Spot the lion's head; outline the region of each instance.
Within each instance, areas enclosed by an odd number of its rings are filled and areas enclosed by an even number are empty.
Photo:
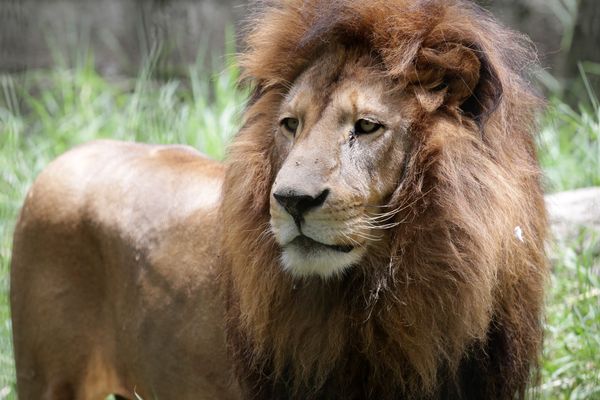
[[[274,133],[274,145],[279,166],[271,191],[270,205],[271,229],[282,250],[282,266],[294,275],[303,276],[314,274],[327,277],[341,273],[346,268],[359,263],[371,248],[380,246],[386,235],[385,229],[393,227],[394,210],[386,206],[401,179],[404,158],[409,151],[409,128],[416,117],[417,100],[401,89],[396,90],[397,83],[385,75],[378,62],[364,49],[350,51],[340,47],[321,56],[297,78],[285,96],[277,113],[278,124]]]
[[[225,286],[228,298],[229,338],[244,375],[264,393],[355,393],[360,390],[386,397],[398,393],[448,393],[449,382],[460,382],[461,366],[480,350],[482,367],[500,371],[485,393],[522,393],[539,350],[541,297],[546,265],[543,248],[547,227],[531,130],[537,101],[522,75],[532,57],[519,36],[500,27],[485,12],[463,1],[297,1],[267,2],[254,20],[241,61],[245,80],[254,88],[243,127],[232,146],[222,209],[224,225]],[[496,334],[508,342],[497,366],[486,358]],[[343,389],[350,375],[360,381],[361,389]]]
[[[277,172],[271,191],[270,205],[271,227],[275,238],[282,249],[282,265],[294,275],[303,276],[313,274],[328,277],[358,263],[368,251],[380,248],[389,236],[387,231],[400,223],[394,216],[401,212],[401,205],[389,202],[402,183],[406,165],[415,141],[415,125],[426,118],[454,116],[457,124],[462,125],[479,116],[466,104],[472,96],[479,96],[474,91],[479,79],[481,64],[474,49],[459,43],[441,43],[429,54],[422,52],[419,64],[405,76],[390,76],[381,57],[359,42],[338,46],[330,46],[294,80],[276,112],[277,124],[273,131]],[[484,96],[496,96],[481,100],[494,104],[502,91],[499,87]],[[432,71],[423,72],[424,68],[436,68]]]

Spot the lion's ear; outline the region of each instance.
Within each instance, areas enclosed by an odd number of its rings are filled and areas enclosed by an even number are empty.
[[[502,87],[497,75],[483,51],[474,46],[469,46],[458,43],[444,43],[438,46],[421,48],[417,55],[414,66],[414,74],[410,77],[418,100],[427,111],[433,111],[443,106],[452,109],[456,109],[480,123],[497,107],[502,95]]]

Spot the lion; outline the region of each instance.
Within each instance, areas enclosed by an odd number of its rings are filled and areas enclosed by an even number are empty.
[[[242,80],[252,91],[241,127],[223,165],[188,148],[102,141],[80,146],[57,159],[39,176],[27,196],[15,233],[11,278],[11,300],[18,385],[20,399],[102,399],[111,392],[123,398],[192,399],[523,399],[536,379],[542,343],[543,300],[549,265],[544,250],[548,227],[533,132],[540,102],[525,76],[536,57],[526,39],[500,26],[481,8],[463,0],[288,0],[262,2],[252,17],[241,57]]]

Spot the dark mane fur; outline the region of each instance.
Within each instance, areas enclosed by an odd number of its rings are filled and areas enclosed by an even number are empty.
[[[223,288],[227,301],[227,335],[239,377],[249,398],[346,399],[438,398],[491,399],[523,398],[536,370],[541,349],[543,290],[548,268],[544,252],[547,224],[532,132],[535,109],[540,105],[523,75],[535,58],[524,38],[496,24],[488,14],[470,3],[457,0],[336,0],[283,0],[262,2],[250,22],[241,59],[244,81],[254,88],[254,96],[246,111],[245,124],[231,147],[222,208],[223,234]],[[279,268],[279,247],[267,233],[269,218],[269,191],[280,163],[273,149],[272,133],[282,96],[303,70],[333,46],[366,46],[392,79],[410,88],[443,82],[461,100],[421,119],[411,127],[412,150],[406,162],[404,176],[387,205],[404,210],[395,216],[399,222],[385,247],[369,255],[340,280],[308,279],[296,282]],[[475,71],[466,67],[467,58],[445,56],[454,52],[474,54]],[[518,225],[523,230],[523,242],[512,233]]]

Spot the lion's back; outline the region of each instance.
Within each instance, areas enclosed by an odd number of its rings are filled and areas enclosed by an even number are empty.
[[[103,376],[116,393],[127,395],[128,380],[135,381],[142,394],[145,380],[157,371],[187,369],[182,365],[161,357],[170,353],[168,346],[189,346],[171,351],[191,353],[201,364],[212,365],[209,371],[199,371],[194,391],[209,393],[216,387],[225,391],[225,378],[203,379],[215,371],[227,372],[219,304],[213,270],[217,251],[213,242],[224,166],[185,146],[160,146],[110,141],[99,141],[80,146],[59,157],[39,175],[28,194],[15,230],[11,275],[11,302],[16,364],[22,398],[37,398],[38,393],[26,392],[37,386],[27,379],[37,376],[76,376],[84,371],[90,376]],[[164,342],[175,332],[190,328],[190,320],[199,305],[205,318],[193,327],[194,337],[170,344]],[[127,369],[135,375],[116,378],[112,367],[140,359],[140,364]],[[72,354],[60,363],[61,354]],[[162,367],[155,371],[156,362]]]

